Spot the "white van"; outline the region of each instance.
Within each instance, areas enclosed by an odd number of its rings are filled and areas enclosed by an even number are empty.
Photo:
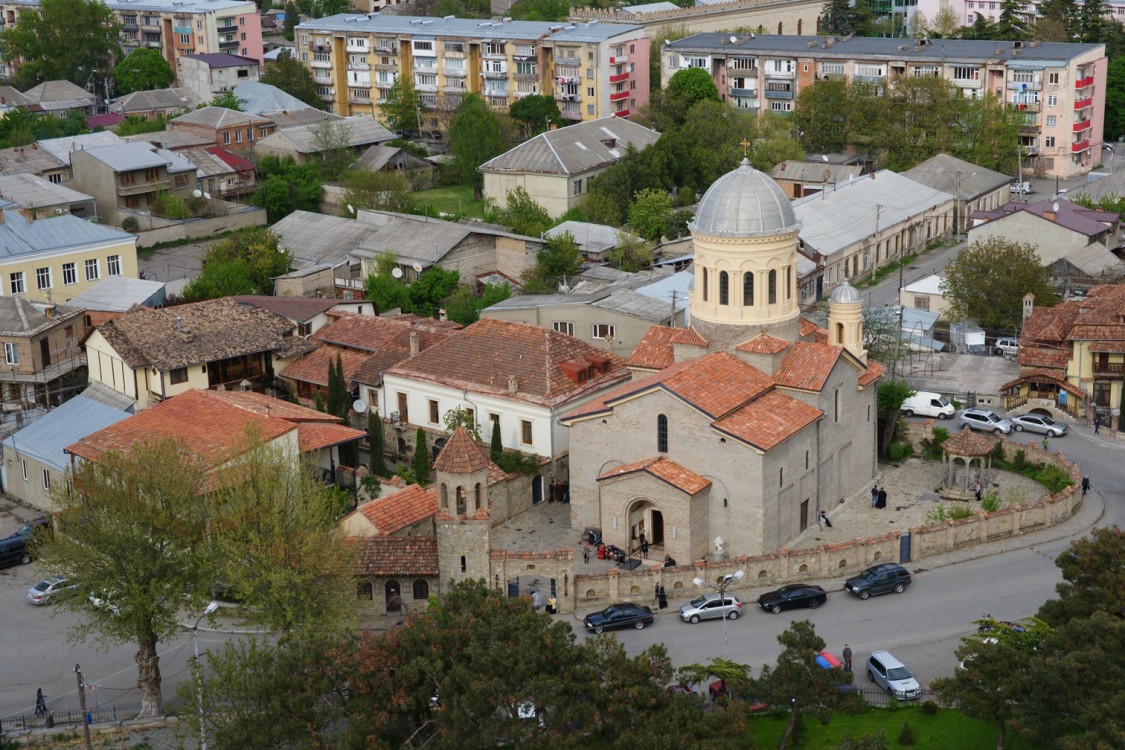
[[[900,410],[907,416],[915,415],[943,419],[951,418],[956,412],[949,400],[937,393],[920,391],[904,401]]]

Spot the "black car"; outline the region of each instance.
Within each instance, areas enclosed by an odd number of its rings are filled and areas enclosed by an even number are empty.
[[[827,594],[823,588],[815,585],[794,585],[783,587],[777,590],[763,594],[758,599],[758,604],[762,609],[776,614],[784,610],[804,607],[815,609],[827,601]]]
[[[584,619],[585,629],[599,634],[606,630],[632,627],[639,630],[654,622],[654,619],[651,608],[630,603],[615,603],[601,611],[587,615]]]
[[[912,577],[909,571],[899,565],[891,563],[885,563],[870,567],[858,575],[847,579],[844,589],[865,601],[872,595],[884,594],[889,592],[902,593],[912,581]]]

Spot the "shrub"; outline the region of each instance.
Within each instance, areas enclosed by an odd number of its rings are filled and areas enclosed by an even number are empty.
[[[1070,477],[1062,468],[1055,466],[1041,466],[1032,476],[1033,479],[1048,488],[1049,491],[1053,493],[1058,492],[1072,484]]]
[[[1016,468],[1022,470],[1027,466],[1026,451],[1022,449],[1016,451],[1014,456],[1013,463]]]
[[[914,733],[907,720],[901,728],[898,738],[898,742],[900,745],[907,746],[913,745],[915,741]]]
[[[906,459],[910,458],[914,453],[914,447],[912,443],[907,442],[901,444],[903,451],[903,458]]]
[[[933,716],[937,714],[939,707],[935,701],[931,700],[926,700],[921,707],[922,714],[928,716]]]
[[[122,220],[121,225],[122,229],[127,232],[133,233],[137,232],[139,228],[139,224],[136,218],[129,216]]]
[[[984,495],[982,499],[982,510],[989,512],[995,512],[1001,507],[1002,503],[1000,496],[996,492],[991,492]]]
[[[959,504],[952,507],[948,512],[948,517],[952,519],[962,519],[971,517],[976,515],[976,511],[970,506],[966,504]]]
[[[888,456],[891,461],[899,461],[903,458],[904,452],[903,444],[899,443],[892,443],[888,449]]]
[[[1018,487],[1011,486],[1005,489],[1002,500],[1003,504],[1010,505],[1023,505],[1027,503],[1027,494]]]

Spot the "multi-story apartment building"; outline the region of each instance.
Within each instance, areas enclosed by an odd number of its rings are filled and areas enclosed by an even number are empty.
[[[256,4],[251,0],[105,0],[105,4],[115,15],[122,28],[122,51],[126,54],[139,47],[158,49],[176,72],[179,57],[208,53],[228,53],[261,60],[263,56],[261,23]],[[0,18],[3,29],[15,24],[19,13],[37,10],[40,0],[0,0]]]
[[[995,22],[999,19],[1002,2],[998,0],[913,0],[895,0],[895,11],[902,14],[904,25],[909,25],[912,16],[919,13],[931,26],[938,13],[944,8],[949,8],[961,25],[971,26],[978,14],[988,21]],[[1105,19],[1120,23],[1125,22],[1125,3],[1121,0],[1106,3]],[[1023,0],[1021,14],[1030,19],[1037,17],[1041,0]]]
[[[661,67],[663,84],[680,69],[698,67],[710,72],[723,99],[740,108],[786,116],[791,112],[801,89],[822,80],[845,79],[885,85],[902,76],[945,78],[970,98],[992,94],[1024,113],[1025,121],[1020,137],[1023,167],[1064,178],[1089,171],[1100,159],[1105,104],[1107,60],[1104,44],[1040,43],[969,40],[915,40],[884,38],[842,38],[815,36],[768,36],[748,34],[703,33],[663,45]]]
[[[308,21],[297,27],[298,57],[310,69],[322,98],[339,115],[379,115],[379,107],[400,75],[410,75],[427,109],[448,111],[456,107],[466,92],[478,93],[494,107],[505,109],[520,98],[533,94],[554,95],[565,118],[572,120],[592,120],[612,115],[624,117],[649,100],[649,43],[643,26],[592,22],[577,24],[519,21],[372,15],[340,15]]]

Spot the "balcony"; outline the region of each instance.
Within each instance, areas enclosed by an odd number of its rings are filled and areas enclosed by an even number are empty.
[[[173,26],[173,32],[177,34],[194,34],[193,30],[191,26],[182,27],[180,26]]]
[[[980,79],[953,79],[952,83],[959,88],[970,89],[979,89],[984,85]]]
[[[1087,76],[1087,77],[1076,80],[1075,85],[1076,90],[1082,89],[1088,87],[1093,86],[1095,82],[1094,76]]]
[[[729,91],[729,95],[734,97],[757,98],[757,89],[751,88],[731,88]]]
[[[531,95],[537,95],[538,92],[534,91],[522,91],[518,90],[514,92],[514,98],[518,100]]]
[[[148,181],[141,181],[130,184],[124,184],[118,183],[117,188],[117,192],[118,196],[130,196],[171,189],[172,185],[171,179],[167,178]]]
[[[561,115],[564,119],[577,121],[582,119],[581,112],[576,110],[565,110],[561,112]]]
[[[1009,81],[1007,84],[1007,89],[1015,91],[1039,91],[1043,88],[1039,82],[1025,82]]]
[[[1079,153],[1083,151],[1089,150],[1090,146],[1090,141],[1087,139],[1072,144],[1072,153]]]
[[[1092,128],[1092,120],[1085,120],[1073,124],[1073,132],[1077,133]]]
[[[617,117],[628,117],[630,114],[630,110],[626,109],[622,109],[617,111],[612,114]]]
[[[1020,135],[1037,135],[1041,133],[1041,126],[1037,123],[1025,123],[1020,126]]]
[[[346,52],[367,53],[368,49],[365,39],[356,39],[348,38],[345,44]]]
[[[315,83],[322,84],[332,84],[332,78],[330,74],[314,74],[313,79]]]
[[[493,71],[485,70],[482,74],[485,79],[500,80],[508,80],[508,73],[505,71]]]
[[[1093,97],[1082,99],[1075,101],[1074,108],[1076,111],[1091,107],[1093,106]]]
[[[445,85],[442,89],[443,93],[454,94],[463,94],[468,92],[465,86],[459,85]]]
[[[629,58],[624,55],[620,56],[610,56],[609,61],[611,65],[617,65],[627,63]]]
[[[623,101],[629,97],[629,91],[620,91],[618,92],[613,92],[609,94],[609,100],[614,102],[619,101]]]
[[[793,90],[772,90],[767,88],[765,91],[765,97],[768,99],[773,99],[790,100],[794,98]]]
[[[886,80],[886,76],[859,75],[853,75],[853,81],[864,83],[883,84]]]
[[[436,93],[438,89],[437,84],[423,84],[415,83],[414,87],[417,92],[424,93]]]
[[[317,69],[329,69],[333,66],[331,60],[320,60],[314,59],[309,63],[312,68]]]
[[[238,26],[233,24],[225,25],[217,27],[217,34],[232,34],[238,32]]]
[[[237,49],[239,45],[239,40],[232,40],[230,41],[220,41],[218,45],[220,50],[224,50]]]
[[[578,67],[582,63],[578,57],[556,57],[554,60],[555,64],[559,66],[570,67]]]
[[[387,63],[379,62],[373,63],[374,69],[379,70],[398,70],[397,61],[393,60]]]
[[[558,101],[563,102],[576,102],[580,100],[580,95],[576,94],[560,93],[556,93],[554,98]]]
[[[766,78],[777,79],[784,79],[791,80],[795,77],[795,73],[791,71],[770,70],[767,68],[764,74]],[[864,77],[856,76],[856,80],[865,80]],[[871,80],[882,80],[882,77]]]
[[[349,96],[349,101],[353,103],[364,104],[370,104],[372,100],[369,94],[365,96],[360,94],[351,93]]]
[[[455,78],[463,78],[467,76],[467,71],[463,68],[444,68],[442,72],[448,78],[452,77]]]
[[[1119,379],[1125,376],[1125,363],[1114,363],[1093,361],[1093,374],[1101,376],[1112,376]]]
[[[153,17],[148,18],[142,18],[140,25],[145,28],[160,28],[161,22],[159,18]]]
[[[1012,107],[1020,111],[1030,112],[1034,113],[1040,111],[1040,102],[1036,101],[1032,102],[1013,102]]]
[[[349,63],[347,67],[348,71],[370,71],[370,65],[366,63]]]
[[[629,77],[629,73],[624,73],[616,75],[612,75],[608,78],[610,83],[616,83],[626,81]]]
[[[555,76],[555,80],[557,84],[576,84],[580,82],[580,78],[577,76]]]
[[[158,49],[162,47],[162,43],[158,40],[144,40],[144,46],[149,48]]]

